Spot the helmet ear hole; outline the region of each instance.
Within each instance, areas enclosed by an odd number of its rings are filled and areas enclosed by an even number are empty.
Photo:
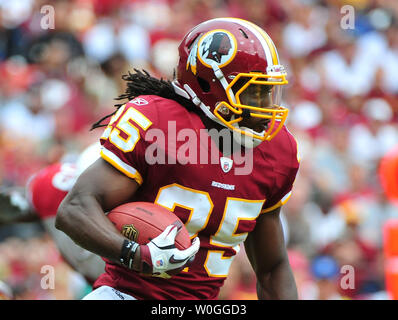
[[[207,81],[200,77],[197,77],[197,79],[198,83],[201,88],[203,92],[209,92],[210,90],[210,85]]]

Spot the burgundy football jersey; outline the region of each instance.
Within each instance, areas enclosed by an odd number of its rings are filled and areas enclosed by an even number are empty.
[[[216,299],[234,258],[241,244],[255,227],[257,217],[282,205],[289,197],[299,165],[296,141],[284,127],[271,142],[265,141],[252,150],[252,157],[244,161],[240,149],[228,156],[223,156],[210,136],[198,115],[188,111],[177,102],[156,96],[140,96],[120,108],[110,121],[101,138],[102,149],[101,156],[119,170],[136,181],[140,186],[132,200],[154,202],[174,212],[184,223],[191,237],[199,236],[201,245],[193,263],[181,273],[169,279],[141,276],[137,273],[107,261],[105,273],[98,278],[94,287],[107,285],[140,299]]]

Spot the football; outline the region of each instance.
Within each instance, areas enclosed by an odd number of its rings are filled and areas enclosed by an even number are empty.
[[[111,210],[107,216],[120,232],[127,238],[141,244],[146,244],[163,232],[168,225],[175,224],[179,230],[175,239],[176,247],[180,250],[188,248],[191,244],[189,234],[183,223],[174,213],[159,205],[147,202],[131,202],[119,206]]]

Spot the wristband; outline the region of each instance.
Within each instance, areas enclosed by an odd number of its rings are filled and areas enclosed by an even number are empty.
[[[121,251],[120,262],[123,265],[132,270],[135,253],[137,249],[139,246],[139,244],[133,241],[125,240],[124,240]]]

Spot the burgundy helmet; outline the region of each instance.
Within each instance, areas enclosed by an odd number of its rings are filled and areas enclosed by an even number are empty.
[[[176,79],[172,82],[177,93],[193,101],[193,103],[201,108],[205,114],[213,120],[241,135],[249,136],[255,146],[265,140],[271,140],[283,126],[289,110],[280,106],[279,101],[281,97],[281,86],[287,84],[285,68],[279,63],[278,54],[274,43],[265,31],[256,25],[246,20],[235,18],[216,18],[202,23],[193,28],[183,39],[179,47],[179,58]],[[268,88],[271,102],[266,106],[255,106],[243,103],[241,96],[246,90],[260,87],[258,85],[266,86],[261,88]],[[266,119],[267,127],[260,133],[248,128],[239,126],[239,122],[249,116]]]

